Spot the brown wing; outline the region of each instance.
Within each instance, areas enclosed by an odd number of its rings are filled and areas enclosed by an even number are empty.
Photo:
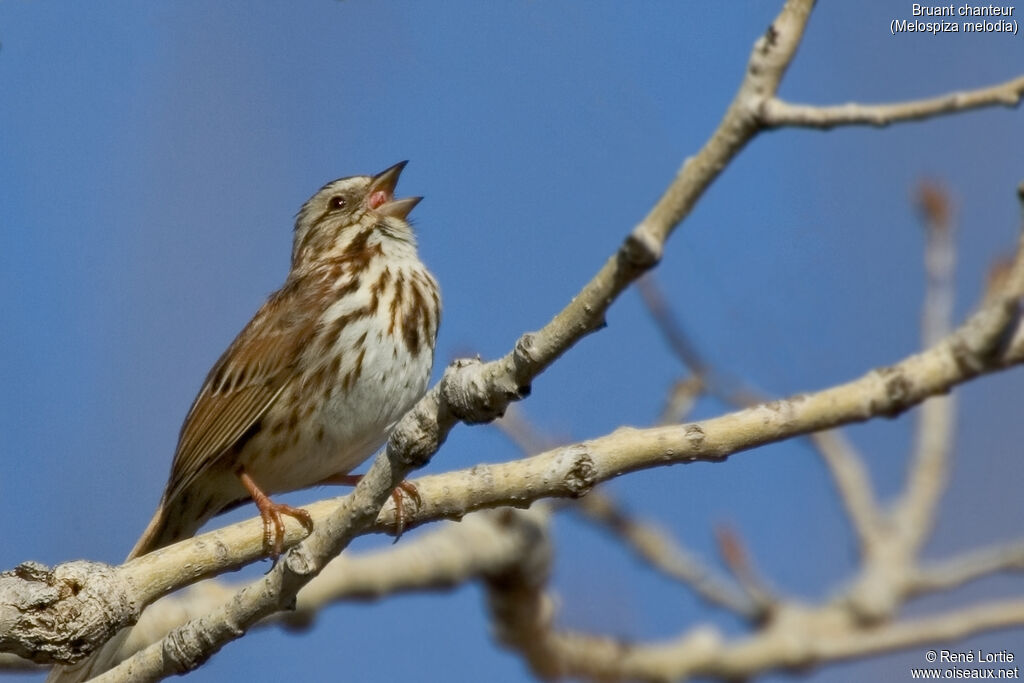
[[[287,387],[300,353],[314,332],[320,312],[298,282],[289,281],[282,289],[271,296],[211,369],[183,424],[164,500],[171,500],[183,491],[220,458],[255,424]]]

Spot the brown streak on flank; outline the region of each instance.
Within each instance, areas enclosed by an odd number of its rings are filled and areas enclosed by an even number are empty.
[[[317,391],[326,384],[327,367],[322,365],[306,379],[305,384],[310,387],[312,391]]]
[[[342,383],[343,390],[350,391],[361,375],[362,367],[365,354],[365,347],[360,349],[354,366],[346,375]]]
[[[380,278],[370,288],[371,295],[370,306],[374,312],[378,308],[381,295],[386,288],[391,276],[390,268],[385,267],[381,274]]]
[[[334,356],[330,364],[328,373],[332,380],[337,379],[338,375],[340,371],[340,367],[342,356],[340,353],[334,354]],[[365,337],[365,333],[363,336]]]
[[[425,301],[428,295],[432,306],[424,306],[425,315],[421,317],[421,331],[428,344],[433,348],[433,341],[436,337],[438,321],[440,314],[440,301],[438,288],[436,282],[429,273],[423,270],[415,271],[417,281],[422,285],[422,291]]]
[[[325,432],[323,425],[319,425],[315,438],[317,442],[321,442],[324,440]]]
[[[411,301],[402,323],[402,334],[409,352],[414,356],[418,355],[420,346],[420,335],[421,319],[425,319],[426,315],[424,298],[418,286],[411,284],[409,290]]]
[[[435,306],[432,310],[432,315],[430,321],[430,332],[429,336],[431,340],[431,347],[433,350],[437,338],[440,320],[440,308]]]
[[[431,328],[433,324],[433,320],[436,319],[436,309],[431,309],[427,302],[427,298],[422,292],[418,292],[420,295],[420,303],[422,307],[422,313],[419,320],[420,326],[420,331],[423,339],[427,346],[433,348]],[[424,287],[429,291],[429,283],[423,282]]]
[[[431,294],[434,306],[433,309],[434,314],[431,319],[432,327],[431,333],[429,336],[436,341],[436,337],[440,320],[441,308],[438,289],[436,287],[431,289]],[[433,348],[433,343],[431,345]]]
[[[359,353],[357,357],[356,363],[354,371],[354,375],[353,384],[361,375],[362,368],[365,355],[366,349],[365,347],[361,347]]]
[[[393,297],[390,307],[390,322],[388,330],[388,334],[393,336],[398,322],[399,309],[401,305],[405,283],[403,275],[400,273],[396,278]]]
[[[325,354],[329,353],[335,348],[341,333],[343,327],[335,324],[328,329],[321,329],[320,340],[320,346],[321,352]]]

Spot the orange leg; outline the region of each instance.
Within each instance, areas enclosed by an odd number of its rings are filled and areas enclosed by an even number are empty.
[[[264,493],[244,470],[239,470],[238,476],[259,509],[264,528],[264,548],[270,552],[271,556],[274,560],[282,554],[285,530],[282,515],[287,515],[293,517],[310,533],[313,529],[313,523],[309,513],[302,509],[280,503],[275,503]]]
[[[391,493],[396,509],[396,527],[395,542],[401,537],[405,527],[405,520],[404,499],[407,494],[418,508],[422,503],[422,499],[415,485],[407,481],[402,481]],[[327,477],[318,484],[323,485],[333,485],[356,486],[362,478],[362,475],[340,474]]]

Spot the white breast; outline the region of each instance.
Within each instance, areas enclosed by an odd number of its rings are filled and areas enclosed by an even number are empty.
[[[242,462],[255,481],[269,493],[306,488],[330,476],[349,473],[381,447],[396,422],[423,395],[430,377],[438,315],[436,310],[424,319],[403,316],[403,307],[415,299],[434,307],[436,284],[418,260],[405,264],[388,260],[386,266],[378,260],[362,275],[368,283],[379,282],[385,268],[390,271],[386,281],[404,283],[396,306],[394,285],[376,291],[365,285],[334,302],[325,313],[316,335],[304,351],[308,358],[315,358],[314,370],[286,390],[263,418],[265,428],[256,434],[243,453]],[[292,404],[295,392],[316,397],[296,430],[283,429],[275,434],[273,426],[289,421],[283,406]],[[417,348],[411,349],[402,325],[411,319],[417,326]]]

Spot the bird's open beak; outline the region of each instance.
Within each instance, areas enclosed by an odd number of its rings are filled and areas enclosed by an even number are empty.
[[[394,199],[394,192],[401,172],[409,161],[401,161],[373,177],[367,196],[367,201],[370,209],[381,215],[394,217],[404,220],[415,206],[421,201],[423,197],[413,197],[398,199]]]

